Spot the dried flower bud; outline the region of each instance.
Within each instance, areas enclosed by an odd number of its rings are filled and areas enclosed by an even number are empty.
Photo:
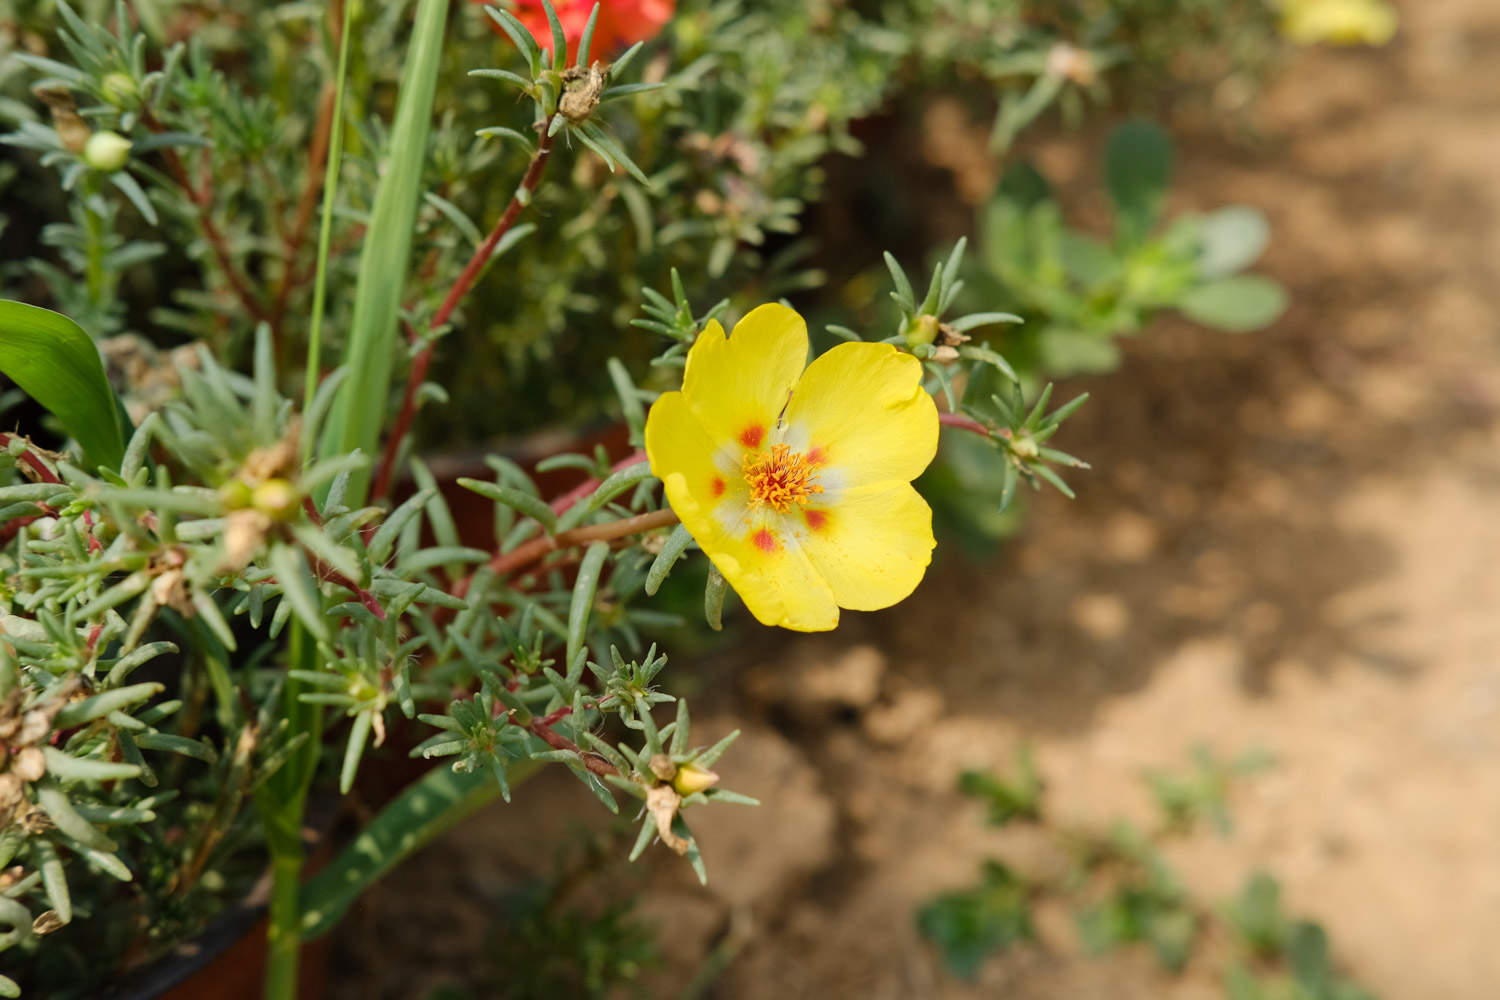
[[[32,928],[32,932],[40,936],[54,932],[64,926],[66,922],[61,917],[56,910],[49,909],[37,917],[34,921]]]
[[[689,763],[678,768],[672,782],[674,789],[683,797],[712,788],[719,780],[719,775],[694,763]]]
[[[16,753],[9,771],[25,782],[35,782],[41,779],[46,773],[46,762],[41,750],[34,746],[28,746]]]
[[[122,169],[129,161],[132,144],[130,140],[119,134],[108,130],[101,130],[91,135],[86,142],[83,152],[83,159],[92,168],[102,172],[111,173]]]
[[[590,116],[598,104],[608,80],[608,68],[595,60],[587,69],[573,67],[563,73],[565,88],[558,105],[558,111],[571,122],[581,122]]]
[[[656,785],[647,790],[646,801],[647,811],[656,823],[657,833],[662,842],[677,854],[684,855],[689,847],[689,842],[673,833],[671,829],[681,802],[680,795],[668,785]]]
[[[649,769],[656,778],[662,781],[672,781],[677,771],[676,765],[667,754],[654,754],[649,761]]]
[[[1098,72],[1090,52],[1065,43],[1057,43],[1048,53],[1046,67],[1050,75],[1066,79],[1079,86],[1089,87],[1097,80]]]
[[[39,87],[32,92],[47,105],[52,117],[53,126],[63,147],[74,154],[83,154],[91,135],[91,130],[85,121],[78,115],[75,101],[67,89],[60,87]]]
[[[946,345],[940,345],[935,348],[933,355],[933,360],[940,363],[950,363],[959,359],[959,354],[956,348]]]
[[[225,519],[224,538],[225,556],[220,568],[220,572],[236,572],[244,568],[259,549],[271,525],[270,519],[264,512],[254,509],[232,511]]]

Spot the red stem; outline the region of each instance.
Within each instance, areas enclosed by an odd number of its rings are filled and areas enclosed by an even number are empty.
[[[533,720],[526,728],[554,749],[569,751],[578,755],[581,763],[587,770],[599,776],[618,775],[618,769],[601,757],[584,751],[575,743],[552,730],[540,720]]]
[[[530,200],[548,161],[553,147],[553,139],[549,132],[552,120],[550,116],[539,125],[540,135],[537,147],[529,166],[503,214],[485,240],[476,250],[452,286],[430,322],[430,329],[436,330],[446,325],[458,305],[470,290],[502,239],[513,226]],[[426,374],[435,345],[430,341],[413,360],[400,414],[387,441],[371,495],[377,500],[385,497],[392,482],[395,462],[403,439],[414,419],[417,393]]]
[[[375,596],[336,569],[323,562],[310,552],[309,556],[313,558],[313,568],[320,576],[347,589],[356,595],[360,602],[380,620],[384,621],[386,617],[385,611]],[[303,509],[313,524],[319,527],[323,526],[323,520],[311,497],[303,496]]]
[[[983,424],[965,415],[943,411],[939,416],[940,424],[977,433],[988,437],[992,436],[992,431]]]
[[[551,508],[555,514],[562,514],[579,500],[593,492],[603,481],[598,478],[590,478],[551,501]],[[646,452],[638,449],[614,464],[610,470],[610,474],[649,459]]]

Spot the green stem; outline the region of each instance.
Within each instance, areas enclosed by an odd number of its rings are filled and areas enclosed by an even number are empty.
[[[90,304],[97,309],[103,304],[105,278],[103,262],[103,242],[102,219],[88,204],[93,195],[92,190],[87,190],[82,202],[85,221],[87,262],[86,267],[86,282]]]
[[[300,902],[301,874],[304,858],[301,836],[306,798],[320,756],[323,721],[321,706],[305,704],[300,699],[305,685],[288,677],[283,696],[290,740],[306,734],[306,741],[255,795],[271,858],[273,878],[264,997],[268,1000],[296,1000],[299,950],[302,935]],[[289,632],[288,646],[289,664],[298,669],[316,669],[317,647],[305,630],[294,622]]]
[[[300,843],[294,839],[294,847],[289,853],[273,853],[272,870],[273,874],[264,997],[268,1000],[294,1000],[297,994],[300,942],[300,902],[302,858]]]

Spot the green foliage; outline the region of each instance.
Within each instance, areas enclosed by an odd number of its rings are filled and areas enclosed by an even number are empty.
[[[1340,974],[1333,966],[1326,931],[1315,922],[1290,919],[1282,912],[1279,883],[1265,872],[1256,872],[1248,879],[1240,895],[1224,906],[1225,916],[1249,962],[1235,962],[1225,972],[1227,1000],[1374,1000],[1374,996]]]
[[[1036,821],[1041,818],[1041,798],[1043,787],[1029,747],[1024,746],[1017,752],[1017,775],[1010,781],[981,771],[963,771],[958,782],[960,792],[983,801],[987,806],[986,822],[996,826],[1003,826],[1015,820]]]
[[[972,979],[990,955],[1034,936],[1030,916],[1027,884],[1002,863],[991,860],[984,862],[980,883],[970,889],[940,895],[919,909],[916,918],[919,931],[940,949],[946,967],[955,975]]]
[[[1221,761],[1208,747],[1200,746],[1193,750],[1193,769],[1189,774],[1181,776],[1165,772],[1148,772],[1144,777],[1167,827],[1174,830],[1190,831],[1199,821],[1207,819],[1221,835],[1227,835],[1233,830],[1228,808],[1228,797],[1234,781],[1269,767],[1273,761],[1267,753],[1256,751],[1248,752],[1231,761]]]
[[[982,217],[982,265],[968,276],[990,301],[1011,302],[1028,323],[1006,343],[1007,354],[1022,371],[1063,374],[1109,371],[1119,363],[1114,338],[1139,332],[1154,313],[1175,307],[1195,321],[1234,333],[1257,329],[1275,321],[1286,305],[1285,291],[1267,277],[1238,274],[1257,259],[1268,242],[1268,228],[1259,211],[1236,205],[1204,215],[1184,215],[1164,225],[1162,206],[1170,176],[1172,152],[1168,138],[1156,126],[1132,121],[1115,130],[1106,149],[1105,175],[1114,208],[1114,239],[1108,244],[1067,226],[1044,178],[1025,162],[1012,163]]]
[[[1209,937],[1227,937],[1233,948],[1223,967],[1226,1000],[1374,1000],[1334,967],[1326,933],[1315,923],[1287,918],[1281,910],[1279,884],[1265,872],[1252,874],[1239,896],[1215,910],[1195,901],[1161,852],[1168,840],[1194,833],[1200,820],[1208,820],[1223,833],[1229,832],[1228,795],[1232,781],[1267,765],[1266,754],[1251,752],[1226,765],[1205,747],[1196,749],[1191,773],[1181,777],[1155,771],[1144,778],[1160,811],[1160,822],[1149,834],[1121,820],[1102,832],[1086,828],[1057,829],[1044,821],[1039,784],[1025,749],[1018,756],[1019,776],[1008,780],[978,772],[964,772],[959,789],[990,804],[989,822],[999,826],[1022,820],[1038,824],[1072,862],[1061,875],[1037,876],[988,859],[976,886],[939,895],[916,911],[918,930],[939,950],[946,968],[957,977],[973,978],[989,957],[1023,945],[1032,937],[1031,910],[1041,899],[1054,898],[1074,907],[1078,943],[1086,953],[1099,954],[1135,944],[1148,945],[1163,968],[1176,973],[1200,958],[1199,944]]]

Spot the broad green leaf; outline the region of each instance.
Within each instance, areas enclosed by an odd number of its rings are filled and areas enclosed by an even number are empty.
[[[447,0],[420,0],[415,17],[415,27],[406,57],[387,160],[381,166],[381,179],[361,253],[346,361],[350,375],[341,390],[322,439],[321,456],[327,457],[356,451],[375,455],[386,410],[394,358],[397,354],[396,335],[425,163],[448,4]],[[368,469],[352,474],[347,503],[361,506],[368,490]]]
[[[1118,234],[1126,245],[1138,242],[1147,235],[1156,222],[1171,172],[1172,152],[1170,140],[1161,128],[1148,122],[1136,121],[1122,124],[1110,135],[1105,158],[1107,186],[1116,209]]]
[[[14,301],[0,300],[0,370],[59,420],[67,432],[79,442],[90,464],[117,469],[125,453],[119,406],[106,379],[99,353],[92,340],[75,322],[60,313]]]
[[[1287,305],[1287,295],[1283,288],[1271,279],[1256,275],[1243,275],[1209,282],[1190,289],[1179,302],[1179,308],[1187,316],[1196,322],[1230,332],[1245,332],[1266,326],[1278,318]]]
[[[1229,206],[1210,213],[1198,220],[1200,251],[1198,262],[1198,273],[1205,278],[1220,278],[1239,272],[1257,260],[1265,249],[1270,239],[1270,226],[1264,215],[1256,209],[1248,206]]]
[[[1038,202],[1052,199],[1052,192],[1050,186],[1044,175],[1028,160],[1015,160],[1008,165],[1002,175],[997,191],[997,195],[1015,203],[1023,208],[1029,208]]]
[[[439,766],[416,781],[379,813],[333,862],[304,884],[301,895],[303,939],[313,939],[332,929],[361,893],[395,865],[501,794],[499,785],[488,769],[456,774],[449,766]],[[514,785],[539,769],[539,764],[519,761],[509,768],[508,781]]]

